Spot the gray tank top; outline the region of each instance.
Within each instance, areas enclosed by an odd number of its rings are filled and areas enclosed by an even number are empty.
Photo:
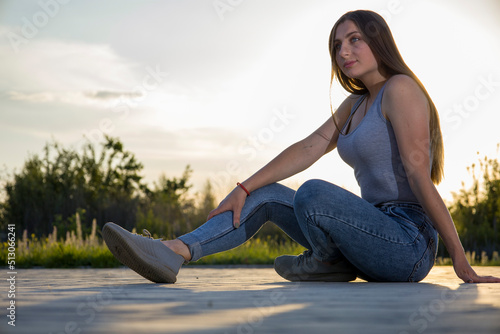
[[[411,189],[402,163],[393,129],[390,123],[383,115],[381,108],[384,85],[378,93],[375,100],[357,127],[345,135],[340,134],[337,145],[338,151],[341,158],[354,169],[355,176],[361,190],[361,197],[374,205],[394,201],[419,203]],[[345,134],[345,129],[355,111],[366,97],[359,99],[353,107],[348,120],[341,132]]]

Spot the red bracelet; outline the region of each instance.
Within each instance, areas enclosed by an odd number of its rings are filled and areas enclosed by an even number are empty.
[[[247,196],[250,196],[250,193],[241,183],[237,182],[237,186],[240,186],[247,194]]]

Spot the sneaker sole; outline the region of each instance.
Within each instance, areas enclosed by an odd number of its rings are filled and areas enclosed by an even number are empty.
[[[160,263],[153,257],[148,254],[143,252],[140,248],[131,246],[129,242],[134,246],[134,242],[127,236],[128,232],[117,225],[112,223],[106,223],[102,230],[102,235],[105,242],[111,252],[117,260],[145,278],[156,283],[176,283],[176,273]]]
[[[350,273],[343,273],[321,274],[316,274],[300,275],[296,274],[290,275],[291,274],[286,275],[282,273],[277,272],[280,276],[287,280],[294,282],[304,281],[319,282],[347,282],[355,280],[358,277],[354,274]]]
[[[274,269],[278,275],[287,280],[295,282],[301,281],[332,282],[347,282],[355,280],[357,278],[357,274],[352,267],[343,262],[338,262],[332,266],[330,272],[315,273],[313,272],[309,273],[305,272],[301,273],[294,273],[288,270],[287,269],[287,265],[283,266],[283,262],[281,260],[282,266],[277,263],[281,258],[287,258],[287,256],[283,256],[275,259]]]

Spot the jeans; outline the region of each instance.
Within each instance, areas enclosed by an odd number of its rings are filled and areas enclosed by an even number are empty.
[[[232,222],[232,212],[226,212],[214,217],[192,232],[179,237],[190,249],[192,257],[191,261],[195,261],[204,256],[234,248],[248,240],[268,221],[273,222],[294,240],[309,250],[318,261],[336,261],[340,259],[347,260],[358,270],[358,276],[371,281],[392,281],[417,282],[423,279],[433,266],[437,250],[437,233],[421,206],[415,203],[390,202],[375,206],[350,192],[333,184],[320,180],[311,180],[304,183],[296,192],[279,184],[272,184],[256,190],[248,197],[242,210],[239,229],[234,228]]]

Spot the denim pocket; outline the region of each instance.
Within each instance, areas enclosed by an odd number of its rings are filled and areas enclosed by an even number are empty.
[[[420,229],[424,223],[426,217],[424,213],[419,210],[409,207],[392,206],[388,208],[390,214],[401,219],[407,223],[414,226],[418,229]]]
[[[427,244],[427,248],[420,259],[415,265],[411,274],[408,279],[409,282],[418,282],[425,278],[432,268],[434,266],[437,249],[436,240],[432,237],[430,237]]]
[[[387,208],[389,216],[400,223],[400,227],[406,232],[412,241],[416,239],[421,231],[424,227],[425,220],[425,216],[421,211],[414,209],[405,207],[391,206]]]

